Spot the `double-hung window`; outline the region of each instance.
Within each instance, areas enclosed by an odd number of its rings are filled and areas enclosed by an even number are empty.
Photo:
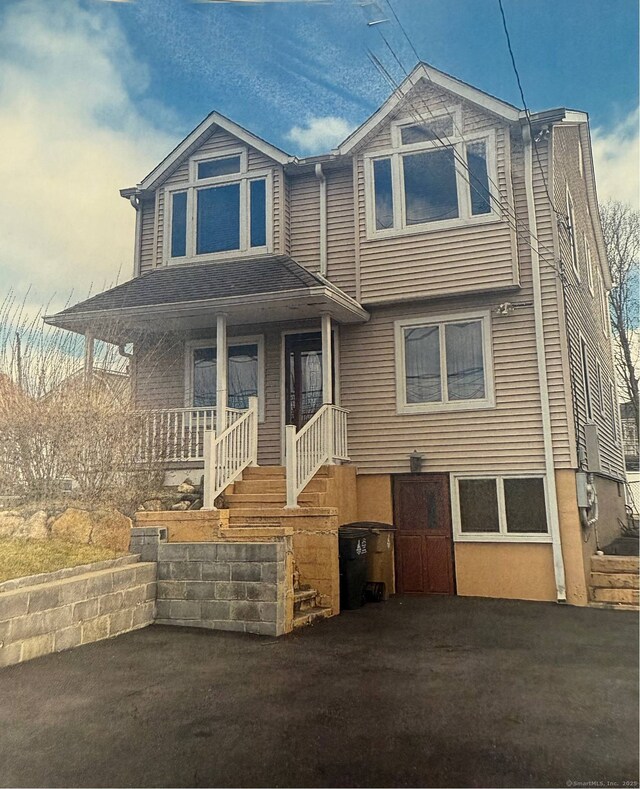
[[[165,189],[165,258],[171,262],[182,262],[232,254],[268,252],[270,247],[269,205],[271,186],[270,172],[248,170],[246,150],[241,150],[221,156],[201,155],[192,158],[189,164],[189,183]]]
[[[230,340],[227,351],[227,374],[228,408],[247,409],[250,396],[259,397],[261,419],[263,418],[264,402],[264,350],[262,337],[247,337]],[[209,341],[197,341],[186,344],[186,407],[202,408],[215,407],[217,400],[217,359],[216,346]]]
[[[549,542],[546,487],[544,474],[505,474],[501,475],[464,475],[454,476],[452,494],[455,541],[490,541]]]
[[[374,237],[423,231],[456,224],[477,222],[496,218],[499,201],[495,192],[495,140],[493,131],[462,140],[459,130],[461,125],[460,112],[449,115],[417,121],[395,122],[392,126],[392,149],[366,156],[368,235]]]
[[[484,312],[444,318],[413,319],[396,322],[397,397],[399,413],[419,413],[446,409],[463,410],[493,406],[493,388],[489,313]]]

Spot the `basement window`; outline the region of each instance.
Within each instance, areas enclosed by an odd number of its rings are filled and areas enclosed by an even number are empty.
[[[453,478],[453,513],[455,537],[457,541],[496,541],[549,542],[545,478],[541,475],[531,476],[509,475],[481,476],[461,475]]]

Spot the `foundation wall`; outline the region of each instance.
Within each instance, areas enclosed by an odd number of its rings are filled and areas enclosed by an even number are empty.
[[[393,522],[392,477],[388,474],[373,474],[369,475],[357,475],[356,480],[357,510],[357,517],[353,520],[364,521],[373,521],[392,524]]]

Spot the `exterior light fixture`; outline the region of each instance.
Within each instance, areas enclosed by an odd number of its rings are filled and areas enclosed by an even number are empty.
[[[409,455],[410,463],[410,469],[411,473],[419,473],[421,470],[424,458],[424,456],[415,450]]]

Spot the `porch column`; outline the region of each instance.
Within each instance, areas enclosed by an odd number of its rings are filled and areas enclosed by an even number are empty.
[[[323,404],[332,404],[333,400],[333,390],[332,373],[333,369],[332,360],[332,327],[331,316],[324,312],[321,317],[322,353],[322,375],[323,397]]]
[[[218,314],[217,319],[216,353],[216,435],[220,435],[226,428],[226,409],[228,405],[228,386],[227,377],[228,363],[227,359],[228,355],[227,344],[227,316],[224,314]]]
[[[94,363],[94,356],[95,342],[94,335],[90,332],[86,332],[84,336],[85,337],[84,358],[84,382],[86,391],[89,392],[91,388]]]

